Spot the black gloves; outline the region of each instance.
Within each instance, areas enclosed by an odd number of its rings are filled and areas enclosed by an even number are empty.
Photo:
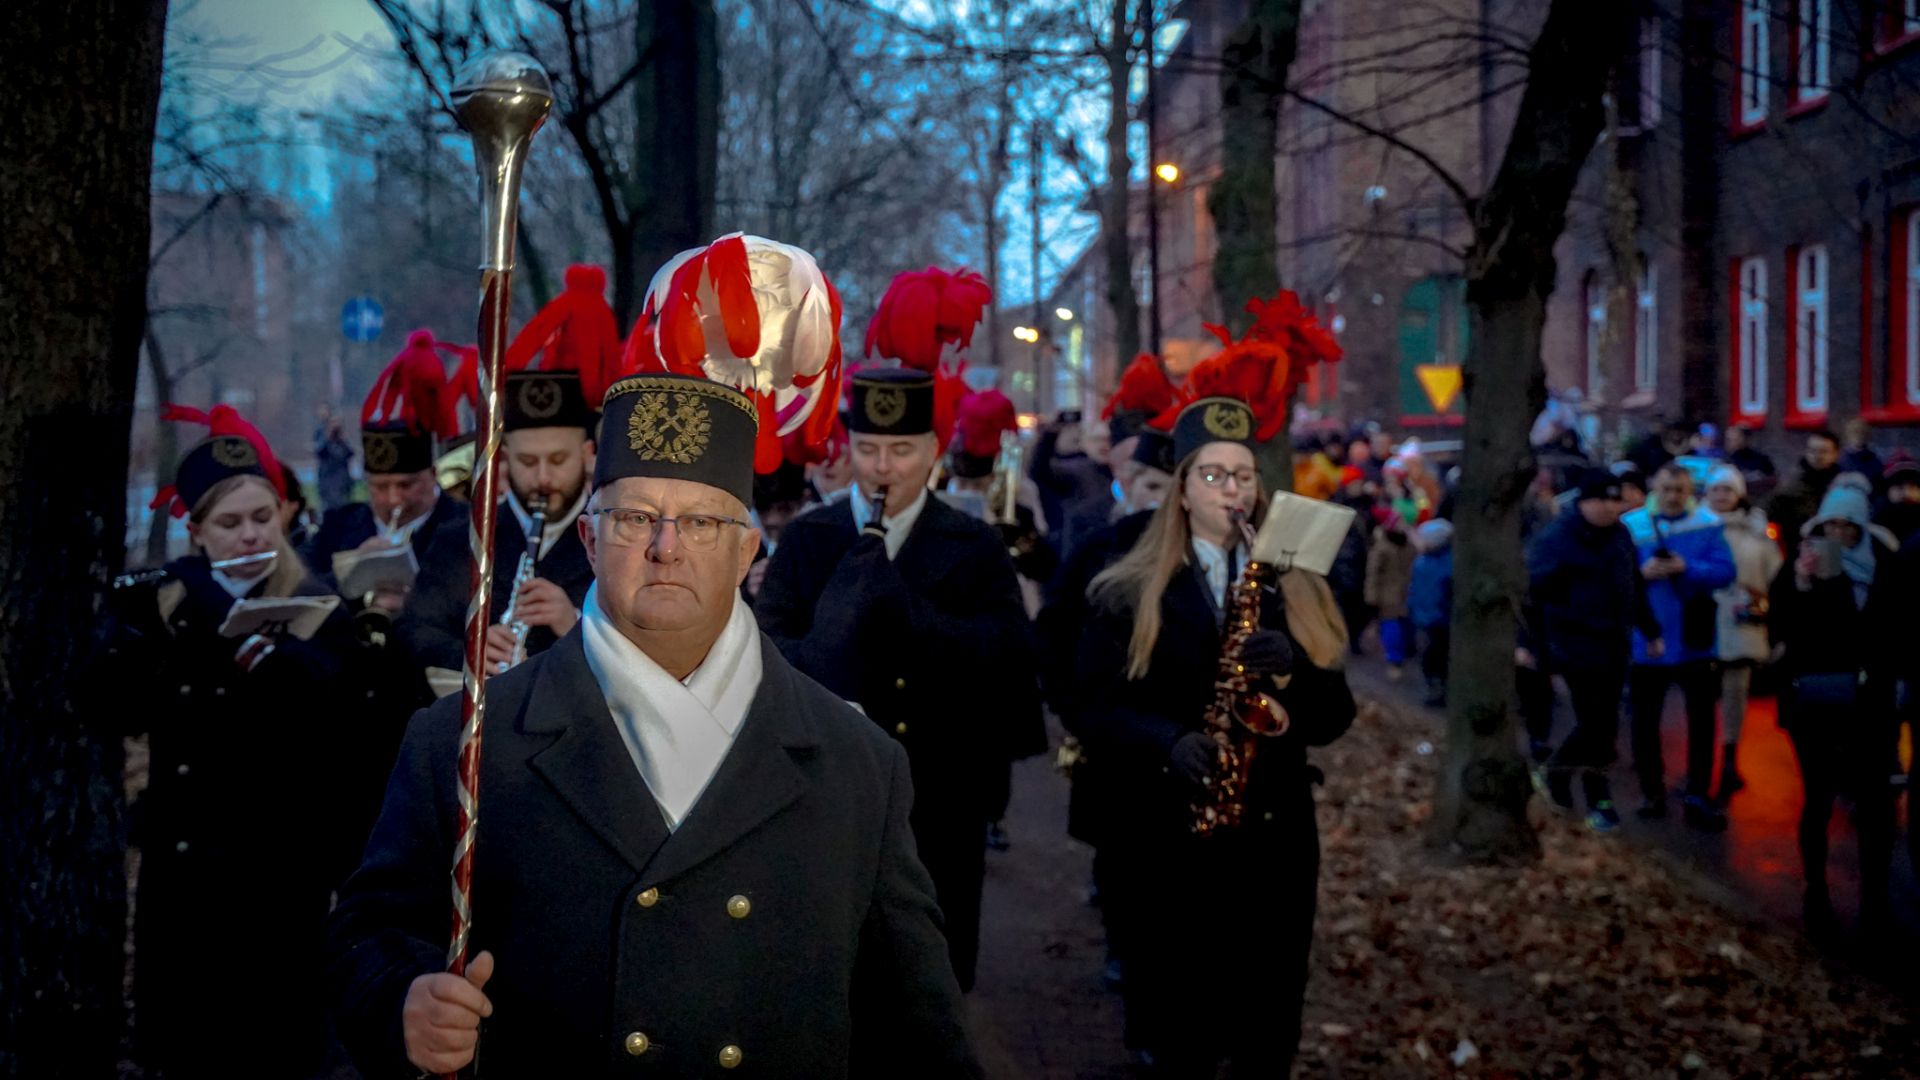
[[[1290,672],[1294,662],[1292,645],[1285,634],[1278,630],[1265,629],[1252,632],[1243,644],[1239,660],[1249,677],[1282,676]]]
[[[1170,756],[1171,767],[1179,775],[1195,785],[1204,785],[1212,776],[1218,764],[1219,748],[1209,733],[1195,731],[1181,735],[1171,747]]]

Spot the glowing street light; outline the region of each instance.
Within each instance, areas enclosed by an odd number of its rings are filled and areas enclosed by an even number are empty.
[[[1056,318],[1062,321],[1072,321],[1074,317],[1074,312],[1068,308],[1062,307],[1057,307],[1055,311]]]
[[[1159,179],[1170,185],[1175,183],[1180,179],[1181,171],[1176,164],[1169,162],[1163,162],[1155,167],[1154,172]]]
[[[1031,344],[1038,342],[1040,335],[1036,329],[1028,326],[1016,326],[1013,330],[1013,336],[1018,340]]]

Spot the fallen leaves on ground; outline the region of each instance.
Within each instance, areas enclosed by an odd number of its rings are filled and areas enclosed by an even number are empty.
[[[1523,868],[1463,867],[1426,843],[1439,751],[1418,752],[1436,734],[1427,720],[1369,702],[1349,735],[1316,756],[1330,780],[1318,793],[1323,851],[1315,948],[1297,1076],[1635,1078],[1906,1077],[1920,1075],[1920,1026],[1911,1003],[1852,972],[1831,966],[1787,928],[1752,923],[1696,895],[1656,860],[1619,839],[1591,835],[1577,822],[1550,816],[1539,819],[1542,858]]]

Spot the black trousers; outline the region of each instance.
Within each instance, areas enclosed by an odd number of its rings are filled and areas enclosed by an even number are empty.
[[[1427,639],[1422,658],[1422,668],[1424,676],[1430,680],[1438,679],[1443,680],[1447,677],[1450,654],[1450,625],[1440,624],[1424,629]]]
[[[1580,770],[1589,805],[1612,796],[1606,770],[1616,761],[1621,694],[1628,675],[1623,668],[1593,670],[1571,670],[1563,672],[1574,712],[1575,727],[1548,761],[1549,768],[1570,768]]]
[[[1118,842],[1109,852],[1113,893],[1107,900],[1122,949],[1127,1045],[1151,1052],[1168,1080],[1213,1080],[1218,1075],[1239,1078],[1287,1078],[1298,1045],[1316,902],[1319,849],[1309,793],[1296,808],[1266,821],[1207,838],[1169,837],[1158,843]]]
[[[1826,867],[1830,850],[1828,829],[1835,803],[1843,794],[1851,797],[1859,854],[1862,910],[1889,904],[1889,880],[1895,828],[1895,796],[1887,777],[1896,730],[1865,704],[1851,709],[1799,707],[1783,699],[1786,723],[1801,769],[1805,797],[1798,825],[1799,845],[1808,892],[1825,898],[1827,891]]]
[[[1629,693],[1632,716],[1632,748],[1635,768],[1643,795],[1649,801],[1663,799],[1667,788],[1660,731],[1662,715],[1670,687],[1679,686],[1685,703],[1688,755],[1685,790],[1687,794],[1706,798],[1711,790],[1717,750],[1717,724],[1718,676],[1710,662],[1703,660],[1670,665],[1634,664],[1629,675]]]
[[[919,856],[934,884],[956,977],[963,992],[971,992],[976,979],[985,860],[985,820],[961,816],[939,817],[930,814],[914,820],[913,825]]]

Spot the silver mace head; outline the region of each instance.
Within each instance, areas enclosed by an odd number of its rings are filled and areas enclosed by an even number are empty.
[[[483,269],[511,270],[519,175],[532,137],[546,119],[555,101],[548,75],[534,57],[518,52],[499,52],[474,58],[460,69],[451,97],[457,119],[472,137],[477,168],[480,172],[485,226]]]

